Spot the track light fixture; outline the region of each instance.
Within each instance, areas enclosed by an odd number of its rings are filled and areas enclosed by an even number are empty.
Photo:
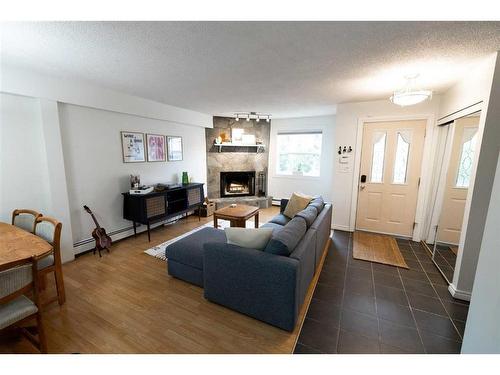
[[[271,118],[271,114],[266,114],[254,112],[238,112],[234,114],[235,121],[239,121],[244,118],[248,122],[251,120],[256,120],[256,122],[260,122],[261,119],[265,120],[269,123]]]

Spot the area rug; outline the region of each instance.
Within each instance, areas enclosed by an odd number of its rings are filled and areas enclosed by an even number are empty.
[[[355,231],[353,241],[353,258],[363,260],[385,264],[408,269],[409,268],[403,257],[396,241],[392,236],[359,231]]]
[[[187,237],[187,236],[204,228],[209,227],[213,227],[213,222],[209,222],[179,236],[148,249],[143,252],[147,254],[156,258],[166,261],[167,259],[165,255],[165,250],[167,246],[178,241],[183,238]],[[223,229],[230,226],[230,222],[226,220],[218,219],[218,225],[219,229]],[[248,228],[254,228],[254,220],[249,220],[246,224]],[[261,226],[262,224],[258,225]]]

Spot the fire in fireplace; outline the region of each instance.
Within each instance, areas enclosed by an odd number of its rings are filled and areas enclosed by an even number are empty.
[[[223,197],[246,196],[251,196],[255,195],[255,171],[246,171],[242,172],[220,172],[220,196]]]

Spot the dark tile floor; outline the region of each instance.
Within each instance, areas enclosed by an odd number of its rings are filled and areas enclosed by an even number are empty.
[[[406,269],[353,259],[352,254],[352,233],[335,231],[328,253],[295,349],[296,354],[311,353],[459,353],[468,310],[468,303],[454,299],[447,290],[447,284],[432,262],[427,252],[421,244],[407,240],[397,239],[401,251],[410,269]]]
[[[452,251],[450,247],[445,245],[436,245],[435,261],[443,273],[444,273],[448,280],[452,280],[456,261],[456,254]],[[433,250],[434,246],[429,244],[428,247]]]

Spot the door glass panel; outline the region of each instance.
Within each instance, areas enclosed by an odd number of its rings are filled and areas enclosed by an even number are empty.
[[[469,186],[473,163],[475,150],[475,146],[477,137],[477,128],[469,128],[464,130],[464,132],[460,157],[457,175],[456,183],[456,187],[464,188],[468,188]]]
[[[395,159],[393,179],[393,183],[398,184],[405,184],[407,176],[407,169],[409,150],[410,143],[409,140],[409,135],[402,132],[397,132],[397,143]]]
[[[370,182],[380,183],[383,182],[384,158],[385,154],[386,134],[385,132],[375,132],[373,136],[373,145],[372,162],[371,171]]]

